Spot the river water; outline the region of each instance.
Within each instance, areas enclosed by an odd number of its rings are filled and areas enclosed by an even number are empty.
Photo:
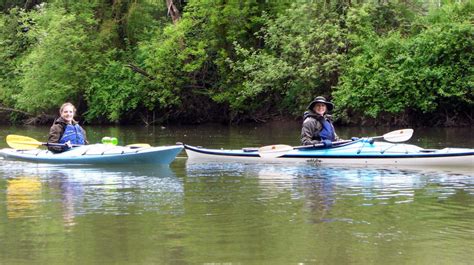
[[[331,166],[323,167],[301,164],[218,163],[189,163],[184,152],[169,167],[149,166],[107,166],[103,167],[52,165],[0,160],[0,264],[472,264],[474,257],[474,168],[466,170],[448,169],[410,169]],[[177,142],[220,148],[252,147],[278,143],[298,145],[299,123],[288,122],[254,126],[231,127],[218,125],[167,127],[87,127],[89,141],[98,143],[102,136],[117,136],[121,144],[144,143],[167,145]],[[410,143],[426,148],[463,147],[474,148],[474,140],[470,129],[436,129],[416,129]],[[47,127],[4,127],[0,128],[0,139],[9,134],[19,134],[46,141]],[[352,136],[376,136],[398,128],[338,128],[339,135],[346,139]],[[3,140],[0,147],[8,147]]]

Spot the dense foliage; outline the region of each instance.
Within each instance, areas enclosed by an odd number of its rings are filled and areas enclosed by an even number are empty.
[[[355,47],[349,51],[346,65],[341,77],[339,85],[333,94],[337,105],[341,106],[348,120],[357,110],[361,115],[376,118],[384,116],[406,119],[410,113],[420,115],[441,112],[433,116],[436,120],[435,124],[458,125],[456,112],[462,112],[466,115],[472,115],[472,107],[474,102],[473,85],[473,50],[474,44],[472,22],[473,6],[458,7],[452,6],[437,10],[421,20],[411,28],[412,32],[406,32],[403,27],[394,29],[382,34],[377,34],[370,19],[373,14],[379,12],[375,7],[366,5],[359,10],[355,10],[349,14],[347,21],[349,34],[348,39]]]
[[[59,106],[66,101],[73,101],[87,122],[144,123],[182,122],[195,123],[210,121],[235,122],[248,120],[265,121],[276,116],[299,117],[313,97],[321,94],[334,100],[339,121],[349,123],[429,124],[450,126],[472,124],[474,100],[473,89],[473,5],[468,1],[439,1],[436,5],[415,1],[386,2],[382,1],[331,1],[317,2],[191,0],[187,1],[160,0],[130,1],[4,1],[0,3],[0,111],[8,109],[12,122],[45,114],[55,115]],[[171,4],[175,13],[166,7]]]

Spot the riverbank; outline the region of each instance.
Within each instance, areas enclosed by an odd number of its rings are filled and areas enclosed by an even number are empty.
[[[350,117],[340,117],[343,115],[334,114],[333,118],[335,126],[390,126],[413,127],[471,127],[474,123],[474,109],[460,111],[454,111],[448,115],[446,112],[431,113],[429,114],[415,113],[400,115],[382,115],[378,118],[365,117],[354,115]],[[94,120],[86,122],[82,115],[76,118],[81,124],[90,125],[133,125],[156,126],[183,125],[188,125],[209,124],[216,123],[226,125],[260,124],[286,122],[302,122],[302,115],[298,116],[275,114],[268,114],[264,116],[255,116],[251,117],[247,116],[231,119],[227,116],[207,115],[203,114],[201,119],[196,119],[196,117],[184,117],[164,119],[156,119],[152,120],[144,119],[142,115],[134,115],[115,123]],[[49,125],[53,123],[54,118],[54,114],[43,114],[33,117],[19,116],[17,113],[11,114],[4,112],[0,112],[0,124],[5,125]]]

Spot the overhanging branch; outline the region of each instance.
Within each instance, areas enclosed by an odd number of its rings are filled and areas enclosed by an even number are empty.
[[[131,63],[130,63],[126,65],[128,67],[133,71],[142,75],[146,77],[151,80],[155,80],[155,78],[151,75],[141,68]]]
[[[4,111],[13,112],[19,113],[29,117],[31,117],[36,116],[32,114],[21,110],[11,108],[0,106],[0,111]]]

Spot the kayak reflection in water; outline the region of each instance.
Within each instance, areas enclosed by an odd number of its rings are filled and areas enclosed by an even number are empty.
[[[85,130],[74,120],[74,116],[76,112],[76,109],[73,104],[67,102],[62,105],[59,111],[60,117],[54,121],[53,125],[51,126],[48,138],[48,143],[56,143],[65,144],[62,146],[48,146],[49,150],[55,153],[59,153],[65,151],[69,149],[74,145],[83,145],[88,143]]]
[[[322,143],[326,147],[332,146],[332,142],[340,140],[335,131],[334,127],[332,123],[331,115],[328,115],[327,112],[331,111],[334,107],[334,103],[328,102],[323,96],[318,96],[309,104],[308,109],[304,114],[302,127],[301,134],[301,145],[308,145],[318,144]]]

